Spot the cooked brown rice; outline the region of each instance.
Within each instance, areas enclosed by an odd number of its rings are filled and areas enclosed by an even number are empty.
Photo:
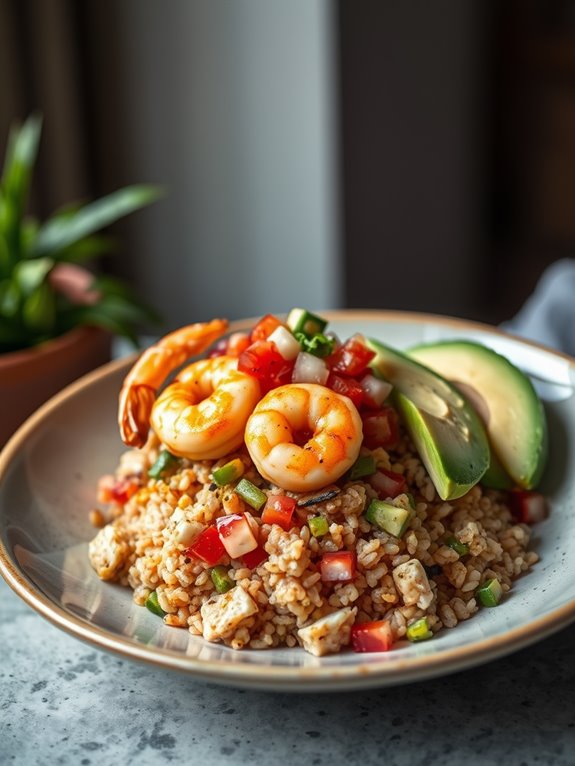
[[[401,540],[373,527],[363,515],[369,500],[377,495],[367,482],[340,483],[340,491],[333,499],[296,509],[298,524],[288,531],[264,524],[230,487],[218,488],[212,482],[212,469],[240,456],[246,468],[245,476],[268,494],[282,492],[266,483],[256,472],[246,452],[239,452],[217,461],[191,462],[183,459],[175,472],[163,480],[147,480],[147,469],[156,459],[160,445],[152,439],[144,450],[126,452],[113,480],[127,477],[141,488],[123,505],[112,505],[91,515],[95,526],[102,527],[89,546],[90,563],[101,578],[132,587],[135,603],[142,605],[154,590],[168,625],[189,629],[192,634],[214,641],[218,640],[235,649],[302,645],[316,655],[338,651],[349,642],[352,623],[389,619],[396,641],[405,636],[407,625],[425,616],[431,632],[453,627],[478,611],[475,590],[488,579],[496,578],[506,593],[514,580],[539,560],[536,553],[528,550],[531,528],[514,520],[502,493],[476,486],[458,501],[440,501],[427,473],[408,438],[404,435],[398,448],[389,453],[380,448],[372,451],[378,467],[403,474],[415,501],[415,513]],[[237,586],[225,594],[217,594],[206,563],[185,554],[190,544],[218,516],[249,511],[259,526],[259,539],[269,557],[252,571],[237,560],[221,559]],[[357,557],[357,576],[350,582],[335,584],[322,582],[317,562],[324,551],[354,550]],[[330,530],[320,539],[313,537],[306,522],[310,516],[325,516]],[[470,550],[463,558],[445,542],[453,535]],[[113,478],[103,477],[103,487]]]

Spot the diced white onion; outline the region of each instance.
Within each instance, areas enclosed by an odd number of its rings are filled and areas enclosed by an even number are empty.
[[[329,369],[324,360],[309,353],[300,351],[296,359],[292,377],[293,383],[315,383],[325,385],[329,376]]]
[[[239,558],[245,554],[257,548],[258,543],[245,516],[233,515],[221,517],[216,521],[219,537],[226,551],[231,558]]]
[[[190,546],[194,542],[204,529],[204,527],[201,523],[194,521],[191,522],[183,520],[178,523],[175,530],[176,540],[177,543],[185,546]]]
[[[393,387],[389,382],[381,380],[373,375],[368,374],[360,381],[360,385],[374,404],[378,406],[382,405],[391,392]]]
[[[279,326],[268,336],[268,340],[274,343],[280,355],[286,360],[291,360],[295,359],[302,349],[299,342],[288,329],[283,326]]]

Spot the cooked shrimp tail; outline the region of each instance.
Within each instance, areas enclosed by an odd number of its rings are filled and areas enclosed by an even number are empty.
[[[121,436],[125,444],[132,447],[142,447],[147,439],[150,423],[150,417],[158,390],[169,374],[183,364],[186,360],[203,352],[224,334],[228,325],[225,319],[215,319],[209,322],[193,324],[172,332],[144,351],[130,371],[124,381],[120,395],[118,418]]]

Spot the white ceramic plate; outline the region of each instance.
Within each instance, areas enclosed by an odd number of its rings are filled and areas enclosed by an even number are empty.
[[[498,608],[483,610],[472,619],[421,644],[402,644],[387,654],[358,655],[351,652],[318,659],[299,649],[236,652],[192,636],[186,631],[167,627],[145,609],[134,605],[129,590],[99,580],[88,563],[87,543],[94,533],[87,515],[95,503],[95,489],[99,475],[112,471],[123,448],[116,425],[117,396],[128,362],[114,362],[77,382],[49,402],[18,431],[0,457],[0,571],[15,591],[44,617],[79,638],[129,658],[180,671],[205,680],[239,686],[279,690],[337,690],[392,685],[431,677],[483,663],[518,649],[551,634],[575,619],[575,561],[568,548],[575,534],[575,360],[477,324],[438,317],[394,312],[332,312],[330,327],[344,338],[359,331],[400,348],[445,338],[471,338],[494,348],[532,375],[546,408],[550,432],[550,458],[542,489],[550,497],[551,517],[536,527],[533,545],[542,558],[531,573],[521,578]]]

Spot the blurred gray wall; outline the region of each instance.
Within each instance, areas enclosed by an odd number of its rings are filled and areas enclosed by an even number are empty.
[[[125,181],[150,180],[164,183],[168,190],[167,200],[134,218],[129,230],[131,246],[125,270],[145,297],[161,310],[170,326],[222,314],[230,318],[289,309],[293,304],[321,308],[340,304],[336,141],[334,5],[325,0],[242,0],[238,2],[173,0],[168,4],[147,0],[126,0],[116,5],[116,44],[120,52],[116,99],[121,110],[122,134],[129,137],[120,159]]]

